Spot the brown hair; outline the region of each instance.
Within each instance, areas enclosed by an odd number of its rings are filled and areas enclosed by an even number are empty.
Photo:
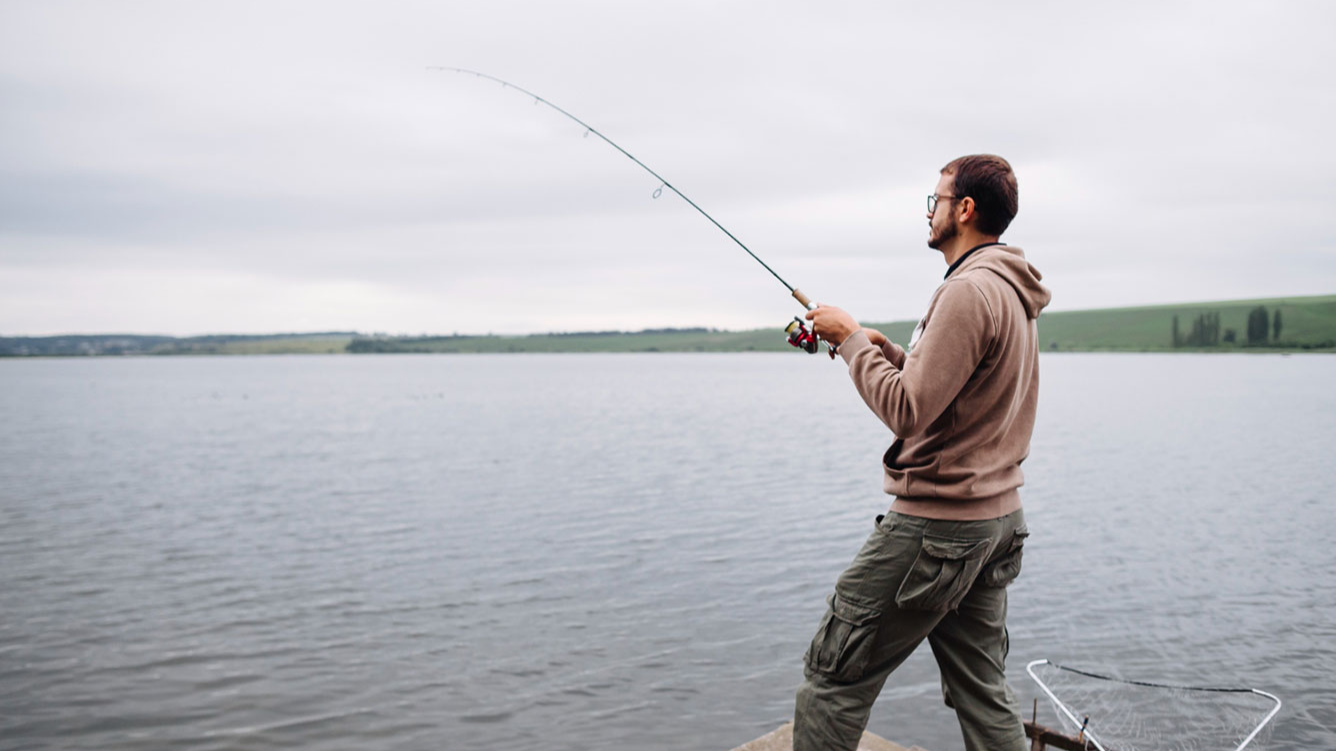
[[[965,156],[955,159],[942,168],[941,173],[954,175],[953,193],[958,197],[969,197],[973,199],[979,216],[978,229],[987,235],[1002,235],[1018,212],[1018,188],[1016,178],[1009,163],[999,156],[983,154]]]

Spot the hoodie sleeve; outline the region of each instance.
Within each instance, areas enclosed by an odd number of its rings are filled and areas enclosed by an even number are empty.
[[[891,354],[873,345],[861,329],[839,346],[839,352],[848,364],[850,375],[860,395],[868,406],[897,437],[905,438],[921,432],[944,412],[972,375],[997,334],[993,313],[982,292],[968,280],[953,280],[943,285],[929,313],[928,323],[914,349],[897,364]]]
[[[896,368],[903,368],[907,353],[903,348],[888,339],[881,349],[882,353],[889,362]]]

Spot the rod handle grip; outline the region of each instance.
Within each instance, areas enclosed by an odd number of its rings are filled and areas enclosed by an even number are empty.
[[[816,309],[818,306],[809,299],[800,289],[794,288],[792,291],[792,295],[805,309],[810,310]]]

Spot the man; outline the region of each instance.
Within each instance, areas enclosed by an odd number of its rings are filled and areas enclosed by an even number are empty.
[[[1007,585],[1018,575],[1026,531],[1018,491],[1035,417],[1038,389],[1037,317],[1051,296],[1021,251],[998,241],[1018,210],[1017,182],[1009,164],[998,156],[976,155],[956,159],[943,168],[935,193],[928,198],[929,247],[941,251],[949,270],[914,333],[908,353],[877,331],[860,327],[845,311],[824,305],[808,313],[816,335],[836,345],[863,400],[896,436],[883,458],[885,492],[896,497],[828,599],[830,606],[805,657],[805,682],[796,695],[794,751],[855,750],[884,681],[926,637],[938,663],[947,705],[955,707],[968,751],[1021,751],[1027,747],[1017,702],[1005,680]]]

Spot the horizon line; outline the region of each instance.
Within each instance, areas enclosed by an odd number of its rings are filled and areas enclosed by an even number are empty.
[[[289,338],[327,336],[344,336],[372,338],[521,338],[550,336],[625,335],[652,333],[697,332],[729,334],[773,330],[782,330],[782,326],[733,329],[699,326],[682,327],[648,327],[637,330],[612,329],[572,331],[568,330],[554,330],[524,333],[421,333],[417,334],[355,331],[265,332],[258,333],[218,332],[195,334],[176,334],[113,332],[103,333],[73,332],[53,334],[0,334],[0,339],[43,339],[93,337],[124,337],[176,339],[199,339],[215,337]],[[1330,298],[1336,302],[1336,293],[1324,294],[1195,301],[1114,307],[1088,308],[1065,310],[1044,310],[1045,315],[1074,314],[1105,311],[1144,310],[1214,305],[1254,304],[1278,301],[1310,302],[1323,298]],[[889,321],[868,321],[859,323],[883,325],[916,325],[919,319],[902,319]]]

